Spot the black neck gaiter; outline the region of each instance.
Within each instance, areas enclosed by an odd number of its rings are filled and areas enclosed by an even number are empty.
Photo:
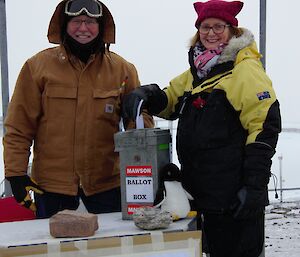
[[[104,52],[104,44],[101,38],[100,34],[94,39],[90,42],[86,44],[82,44],[77,41],[71,37],[67,32],[65,36],[64,44],[72,54],[79,58],[82,62],[87,63],[88,60],[91,55],[100,52]]]

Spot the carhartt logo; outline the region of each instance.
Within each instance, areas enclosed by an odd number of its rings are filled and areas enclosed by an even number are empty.
[[[105,108],[105,112],[108,113],[113,113],[114,109],[114,106],[111,104],[106,104]]]

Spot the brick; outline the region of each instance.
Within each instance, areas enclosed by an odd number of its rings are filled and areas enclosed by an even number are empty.
[[[51,217],[49,220],[50,234],[54,237],[86,237],[94,235],[96,230],[98,229],[98,219],[97,215],[89,213],[80,213],[76,211],[69,210],[65,210],[59,212]]]

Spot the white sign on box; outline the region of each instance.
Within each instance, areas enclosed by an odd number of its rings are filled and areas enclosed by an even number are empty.
[[[127,202],[136,203],[153,203],[154,199],[153,198],[153,188],[152,167],[150,166],[127,166],[126,169],[126,198]]]

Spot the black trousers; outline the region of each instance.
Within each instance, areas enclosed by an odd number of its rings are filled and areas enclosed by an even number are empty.
[[[48,218],[60,211],[66,209],[72,210],[76,210],[79,206],[80,200],[81,199],[87,210],[90,213],[98,214],[103,213],[116,212],[121,211],[121,194],[119,186],[118,188],[88,196],[85,195],[82,189],[79,189],[77,196],[71,196],[57,193],[45,192],[41,195],[39,194],[35,194],[34,197],[37,208],[36,214],[37,218]]]
[[[263,211],[259,217],[245,220],[237,220],[230,214],[208,214],[210,213],[202,214],[198,219],[199,226],[202,230],[204,235],[203,247],[205,252],[209,252],[210,257],[258,257],[262,252],[264,245],[264,215]]]

